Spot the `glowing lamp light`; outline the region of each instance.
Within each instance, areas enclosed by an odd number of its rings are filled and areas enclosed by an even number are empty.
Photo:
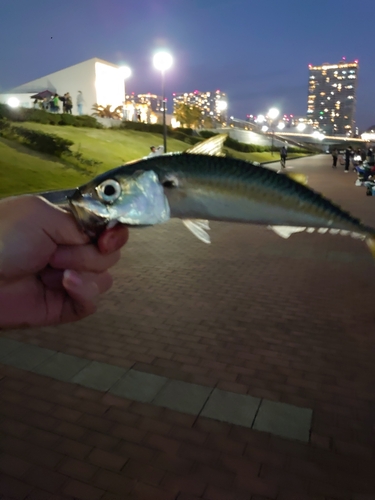
[[[297,130],[301,132],[305,130],[306,128],[306,124],[302,123],[299,123],[297,126]]]
[[[268,130],[268,126],[267,127],[266,125],[262,126],[262,130],[261,128],[262,132],[266,132]]]
[[[173,63],[173,59],[171,55],[167,52],[162,51],[164,52],[160,52],[156,53],[153,59],[153,63],[155,68],[161,71],[165,71],[169,69],[172,65]]]
[[[126,66],[123,66],[119,68],[119,71],[121,76],[124,80],[130,77],[132,73],[130,68]]]
[[[7,103],[10,107],[15,108],[19,107],[20,103],[19,99],[18,99],[15,97],[10,97],[7,102]]]
[[[265,120],[265,119],[264,115],[259,115],[257,118],[257,122],[259,123],[263,123]]]
[[[279,114],[279,110],[276,108],[271,108],[268,113],[269,119],[270,117],[273,121]]]
[[[323,134],[318,131],[314,131],[312,135],[315,138],[319,140],[323,140],[324,138],[324,134]]]
[[[283,130],[285,127],[285,123],[281,122],[277,125],[277,127],[279,130]]]

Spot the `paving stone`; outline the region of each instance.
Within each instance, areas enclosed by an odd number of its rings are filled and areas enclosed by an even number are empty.
[[[50,377],[62,381],[69,381],[79,372],[90,363],[90,360],[60,353],[55,353],[53,356],[33,370],[36,373]]]
[[[126,369],[108,364],[95,361],[93,361],[71,379],[71,382],[87,387],[101,391],[108,391],[127,371]]]
[[[307,408],[302,408],[286,404],[267,400],[263,400],[262,402],[253,427],[256,430],[268,432],[286,438],[308,442],[312,419],[312,410]]]
[[[47,360],[53,356],[56,352],[49,349],[42,348],[34,345],[28,344],[19,343],[19,347],[14,350],[9,351],[9,353],[3,358],[1,360],[2,363],[8,365],[21,369],[26,370],[31,370]],[[11,344],[10,342],[8,345],[11,350]]]
[[[115,395],[129,399],[144,402],[151,402],[160,391],[165,384],[167,383],[168,379],[160,376],[142,372],[135,370],[131,370],[126,373],[126,375],[122,378],[111,388],[109,392]]]
[[[200,412],[212,391],[212,388],[188,383],[181,381],[176,381],[172,380],[162,389],[153,402],[154,404],[185,413],[196,415]]]
[[[23,345],[23,344],[15,340],[2,337],[0,337],[0,360],[16,349]]]
[[[202,416],[246,427],[251,427],[252,425],[261,400],[248,395],[237,394],[215,389],[211,395],[200,416]]]

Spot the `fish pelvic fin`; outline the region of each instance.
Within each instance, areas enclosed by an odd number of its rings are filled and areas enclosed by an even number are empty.
[[[285,174],[285,175],[295,181],[303,185],[308,185],[308,178],[305,174],[299,173],[289,172]]]
[[[373,258],[375,259],[375,237],[370,237],[365,240],[368,247],[371,253]]]
[[[209,245],[211,242],[209,234],[208,235],[207,230],[210,230],[209,223],[207,220],[202,220],[198,219],[194,220],[186,219],[182,219],[183,224],[200,240]]]

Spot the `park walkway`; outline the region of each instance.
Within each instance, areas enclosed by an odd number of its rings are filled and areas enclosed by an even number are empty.
[[[211,223],[211,245],[202,244],[177,220],[163,226],[130,231],[130,240],[115,271],[115,286],[103,299],[98,314],[77,324],[31,330],[0,332],[0,499],[176,500],[375,500],[375,266],[364,243],[347,237],[322,234],[297,234],[285,241],[264,227],[219,223]],[[375,225],[375,198],[365,196],[365,190],[354,186],[355,175],[332,170],[329,155],[290,161],[294,171],[307,174],[310,186],[319,190],[368,223]]]

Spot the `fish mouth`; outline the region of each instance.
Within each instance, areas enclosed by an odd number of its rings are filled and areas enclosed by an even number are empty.
[[[78,187],[71,196],[68,196],[69,207],[81,229],[93,240],[96,240],[105,229],[110,221],[110,215],[106,206],[101,202],[93,198],[88,194],[83,194]]]

